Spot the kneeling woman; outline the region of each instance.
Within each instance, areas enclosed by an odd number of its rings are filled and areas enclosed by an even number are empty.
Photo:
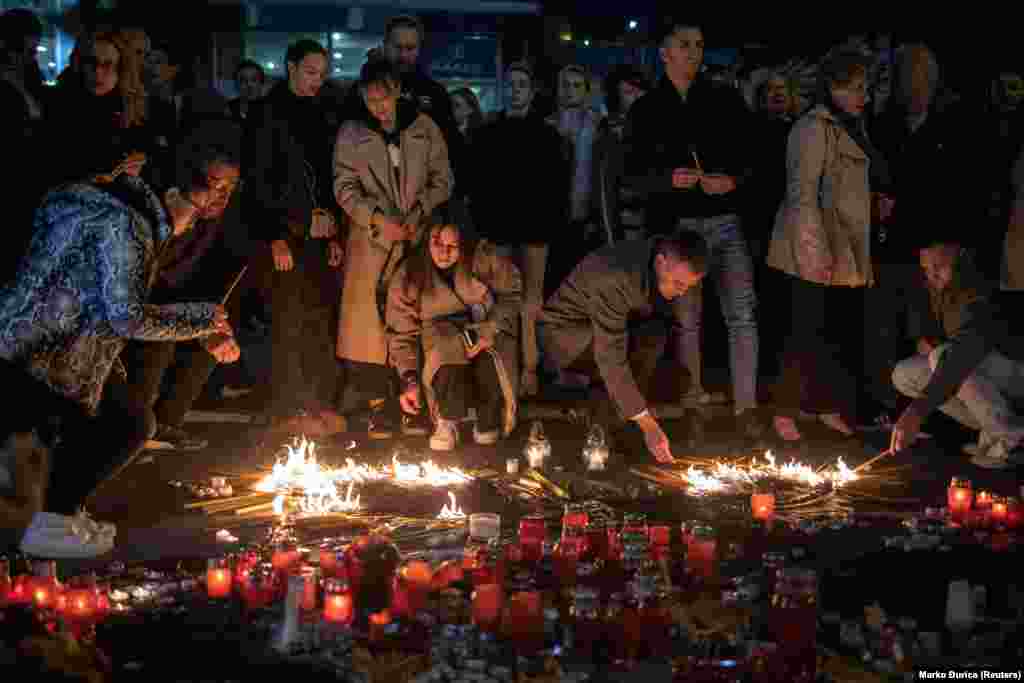
[[[518,371],[518,334],[522,292],[521,276],[512,261],[498,255],[492,243],[467,239],[456,225],[436,225],[394,275],[388,293],[386,317],[389,335],[389,361],[403,380],[402,409],[410,414],[421,411],[420,387],[436,427],[429,446],[434,451],[452,451],[458,442],[458,421],[465,417],[470,398],[475,395],[478,415],[473,437],[479,445],[494,445],[502,435],[507,436],[515,426]],[[423,356],[422,376],[419,367],[420,348]]]

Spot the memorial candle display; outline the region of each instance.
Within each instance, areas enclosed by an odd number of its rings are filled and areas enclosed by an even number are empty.
[[[954,521],[959,522],[966,521],[967,513],[971,508],[972,504],[973,494],[970,481],[958,478],[953,478],[947,492],[947,502],[950,513]]]
[[[350,625],[354,619],[355,609],[352,591],[347,583],[336,579],[328,579],[325,583],[324,616],[325,621],[345,626]]]
[[[775,505],[775,496],[771,493],[754,493],[751,497],[751,509],[753,519],[763,521],[770,521],[774,515]]]
[[[209,598],[216,599],[225,598],[231,595],[232,581],[232,572],[226,560],[222,558],[220,559],[209,559],[208,564],[206,578],[207,594]]]

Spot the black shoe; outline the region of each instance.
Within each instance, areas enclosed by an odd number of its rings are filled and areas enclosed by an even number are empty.
[[[367,433],[369,439],[374,440],[381,440],[393,438],[398,430],[395,419],[386,411],[382,410],[371,411],[369,418]]]
[[[413,415],[403,414],[401,420],[401,431],[404,436],[426,436],[431,434],[431,425],[424,415]]]
[[[208,446],[208,441],[194,437],[179,428],[168,425],[159,424],[153,439],[147,441],[144,447],[147,450],[167,450],[196,451],[204,449]]]

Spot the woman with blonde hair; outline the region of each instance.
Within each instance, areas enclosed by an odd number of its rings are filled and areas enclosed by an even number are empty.
[[[389,335],[389,361],[402,379],[401,407],[406,414],[420,413],[422,395],[436,427],[429,443],[433,451],[451,451],[458,444],[458,422],[466,416],[469,401],[474,394],[478,415],[473,438],[478,445],[495,445],[500,437],[509,435],[516,424],[519,314],[522,303],[522,281],[517,267],[490,242],[468,238],[456,224],[436,223],[393,276],[387,297],[386,318]],[[419,368],[420,355],[423,359],[422,374]]]
[[[58,86],[48,126],[54,172],[48,185],[97,177],[108,178],[124,173],[136,176],[140,174],[154,146],[147,127],[146,93],[142,80],[142,68],[137,59],[138,52],[120,32],[100,32],[76,45],[76,70]]]

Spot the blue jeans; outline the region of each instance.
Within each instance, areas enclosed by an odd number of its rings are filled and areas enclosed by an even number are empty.
[[[734,403],[737,413],[757,406],[757,382],[759,337],[755,314],[757,302],[754,287],[754,272],[749,250],[741,229],[740,218],[734,214],[698,219],[679,219],[678,230],[697,232],[706,239],[709,250],[708,277],[714,278],[728,335]],[[672,304],[681,329],[676,341],[678,358],[685,364],[691,376],[692,391],[703,391],[701,371],[702,360],[701,343],[703,290],[698,286]]]

